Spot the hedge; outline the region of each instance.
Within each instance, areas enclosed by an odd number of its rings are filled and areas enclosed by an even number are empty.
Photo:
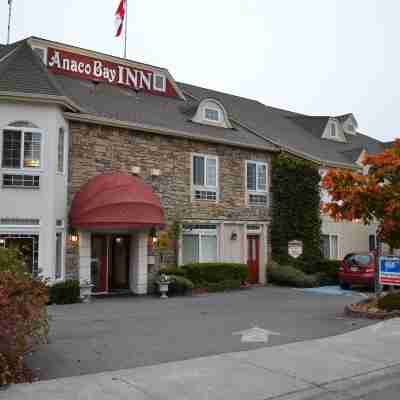
[[[302,287],[315,287],[319,285],[319,282],[317,277],[313,275],[308,275],[304,273],[304,272],[289,265],[280,265],[275,262],[272,262],[272,266],[268,270],[268,279],[270,283],[274,283],[281,286]]]
[[[337,285],[339,282],[338,275],[341,263],[340,261],[336,260],[323,259],[319,259],[312,261],[307,261],[302,258],[297,259],[293,259],[289,261],[289,264],[307,274],[315,274],[319,276],[321,286],[328,285]]]
[[[246,280],[247,274],[247,265],[236,263],[194,263],[185,265],[178,268],[171,268],[163,269],[159,272],[169,275],[179,275],[187,278],[196,285],[202,285],[206,283],[218,283],[224,281],[237,281],[240,283]]]
[[[50,304],[71,304],[80,302],[80,284],[78,280],[67,280],[65,281],[56,283],[49,287],[49,300]]]
[[[316,260],[321,258],[320,243],[321,228],[320,207],[320,177],[317,165],[307,161],[284,154],[280,154],[273,157],[272,166],[272,183],[271,187],[272,197],[272,211],[271,242],[273,259],[283,265],[287,264],[288,252],[288,241],[299,240],[303,242],[303,249],[304,259],[312,263]]]

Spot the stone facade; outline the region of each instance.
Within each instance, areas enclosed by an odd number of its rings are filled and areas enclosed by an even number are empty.
[[[141,168],[140,175],[147,183],[151,184],[153,191],[159,195],[168,226],[177,221],[194,221],[199,222],[207,220],[269,222],[269,209],[265,207],[250,207],[246,205],[245,160],[257,160],[269,163],[271,155],[267,152],[219,144],[215,144],[192,140],[99,125],[71,122],[70,129],[70,148],[69,195],[68,202],[69,208],[75,194],[95,175],[109,173],[122,173],[131,174],[131,168],[137,166]],[[219,180],[219,202],[191,201],[191,161],[192,153],[197,153],[218,156]],[[73,252],[69,252],[67,273],[73,265]],[[152,177],[150,171],[155,168],[161,171],[160,177]]]

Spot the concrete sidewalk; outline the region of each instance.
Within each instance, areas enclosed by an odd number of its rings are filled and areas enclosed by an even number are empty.
[[[39,383],[13,386],[8,390],[0,393],[0,400],[118,400],[191,399],[230,399],[262,400],[277,397],[282,400],[304,399],[313,397],[323,399],[347,399],[345,389],[351,380],[381,374],[400,365],[400,318],[380,323],[341,335],[333,337],[254,350],[131,369],[45,381]]]

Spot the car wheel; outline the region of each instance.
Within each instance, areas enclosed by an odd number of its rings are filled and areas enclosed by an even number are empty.
[[[349,290],[350,288],[350,284],[344,282],[340,282],[340,288],[343,290]]]

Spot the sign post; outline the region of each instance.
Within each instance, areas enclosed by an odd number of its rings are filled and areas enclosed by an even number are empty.
[[[378,284],[381,285],[400,286],[400,257],[394,256],[380,256],[378,264],[378,272],[379,276],[378,280]]]

